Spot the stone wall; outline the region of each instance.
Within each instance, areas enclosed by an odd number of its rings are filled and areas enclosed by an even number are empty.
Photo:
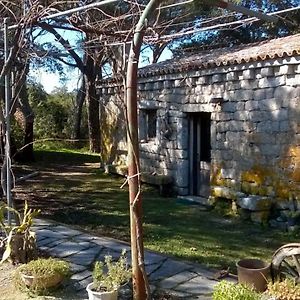
[[[182,195],[188,194],[189,167],[188,114],[194,112],[211,112],[211,157],[211,197],[220,197],[240,201],[249,195],[267,199],[271,203],[275,202],[282,206],[287,205],[292,201],[300,201],[300,73],[300,56],[293,57],[198,70],[186,72],[148,77],[139,79],[139,109],[157,109],[157,134],[156,139],[140,143],[141,155],[141,165],[143,170],[173,176],[175,190]],[[109,104],[118,89],[118,84],[106,81],[102,83],[101,93]],[[222,99],[221,103],[214,101],[214,99]]]

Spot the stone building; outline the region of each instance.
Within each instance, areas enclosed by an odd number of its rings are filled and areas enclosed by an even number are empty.
[[[203,51],[193,56],[170,60],[139,69],[139,130],[141,163],[142,171],[173,177],[173,187],[178,195],[188,195],[214,199],[223,198],[234,200],[241,208],[266,210],[274,203],[283,208],[296,205],[300,197],[300,34],[264,42],[236,47]],[[104,154],[103,159],[107,164],[122,165],[126,164],[126,127],[122,117],[122,87],[120,81],[114,78],[100,82],[99,90],[102,103],[103,141]]]

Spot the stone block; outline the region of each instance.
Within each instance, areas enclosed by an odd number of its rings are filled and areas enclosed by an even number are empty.
[[[255,100],[250,100],[252,101],[247,101],[245,104],[245,110],[248,111],[256,110],[260,110],[260,102]]]
[[[280,156],[279,155],[281,151],[281,146],[276,144],[263,144],[259,146],[261,153],[261,155]]]
[[[248,90],[258,88],[258,81],[256,80],[241,80],[240,82],[242,90],[243,89],[250,89]]]
[[[271,117],[270,113],[269,113],[265,111],[259,111],[253,110],[251,111],[250,111],[248,115],[249,115],[249,120],[252,122],[261,122],[262,120],[265,121],[270,119]]]
[[[234,120],[241,121],[247,121],[249,118],[249,113],[246,111],[238,111],[236,112],[235,112],[232,119]]]
[[[256,89],[258,90],[254,90],[254,92],[253,99],[256,100],[266,99],[266,89]]]
[[[228,130],[235,131],[243,131],[245,126],[245,122],[241,121],[232,120],[228,122],[227,121],[227,126]]]
[[[245,102],[237,102],[236,105],[236,110],[240,112],[240,111],[244,111],[245,109]]]
[[[238,73],[233,71],[232,72],[228,72],[226,75],[226,81],[234,81],[238,80]]]
[[[216,74],[212,75],[212,83],[221,82],[222,82],[224,78],[223,75],[224,74]]]
[[[234,114],[229,112],[230,113],[224,112],[219,112],[221,113],[216,113],[215,112],[214,117],[211,118],[215,120],[218,121],[228,121],[233,119]]]
[[[272,110],[272,115],[275,120],[276,118],[276,120],[281,122],[287,120],[288,120],[288,110],[286,109],[278,109],[273,111]]]
[[[266,224],[268,221],[270,215],[270,211],[268,210],[264,211],[251,212],[251,216],[250,217],[252,222],[260,224]]]
[[[174,83],[174,81],[172,80],[165,80],[163,84],[163,85],[165,89],[169,89],[173,87]]]
[[[275,70],[274,75],[276,76],[285,75],[289,75],[294,73],[295,72],[294,67],[293,65],[283,65],[281,66],[280,66]]]
[[[264,121],[262,121],[257,124],[257,132],[262,133],[262,132],[271,133],[279,132],[279,128],[280,122]]]
[[[286,84],[286,75],[281,75],[283,76],[273,77],[265,77],[261,79],[259,79],[258,86],[260,88],[267,88],[281,86]]]
[[[294,74],[292,75],[287,75],[286,84],[288,86],[299,86],[300,84],[300,74]]]
[[[234,101],[238,101],[249,100],[253,99],[254,95],[254,92],[251,87],[250,89],[240,89],[236,90],[234,97],[232,100]]]
[[[268,99],[264,99],[260,100],[260,105],[261,109],[266,110],[271,110],[269,111],[277,110],[281,109],[282,103],[282,99],[280,98],[266,98]]]
[[[255,77],[255,73],[254,69],[246,69],[248,70],[244,70],[243,73],[243,78],[247,80],[252,79],[256,78]]]
[[[288,99],[293,98],[297,96],[297,89],[295,87],[289,86],[278,86],[280,87],[276,87],[274,93],[274,97],[278,99]]]
[[[196,84],[199,85],[209,84],[208,83],[208,76],[203,76],[199,77],[196,81]]]
[[[270,77],[274,76],[274,69],[271,67],[264,67],[266,68],[262,68],[258,71],[261,77]]]
[[[236,192],[231,189],[227,187],[215,186],[213,186],[211,190],[212,190],[212,196],[216,198],[223,198],[235,200],[237,198],[236,193]]]
[[[251,196],[244,197],[240,197],[237,199],[237,203],[241,208],[246,209],[252,211],[264,211],[269,210],[272,204],[272,202],[271,198],[263,197],[255,195],[249,195]]]
[[[222,105],[222,111],[225,112],[235,112],[236,110],[236,104],[233,102],[227,102],[223,104]]]
[[[272,219],[272,220],[269,221],[270,227],[279,229],[285,231],[287,230],[287,222],[283,222]]]

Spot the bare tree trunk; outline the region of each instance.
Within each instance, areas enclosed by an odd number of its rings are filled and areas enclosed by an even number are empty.
[[[91,55],[87,55],[86,69],[85,76],[85,85],[86,99],[88,114],[88,122],[89,138],[90,150],[91,152],[100,153],[100,128],[99,109],[100,109],[99,105],[99,101],[97,98],[95,83],[96,79],[96,68],[95,63]]]
[[[13,107],[13,112],[16,120],[23,130],[24,136],[22,151],[16,154],[17,160],[27,161],[31,161],[34,159],[33,148],[33,140],[34,136],[33,134],[34,114],[28,100],[26,80],[27,71],[20,70],[16,80],[18,84],[15,88],[14,95],[15,93],[15,102],[16,104],[14,109]]]
[[[81,131],[82,111],[85,98],[85,80],[83,75],[80,88],[78,91],[76,98],[76,107],[74,125],[73,138],[77,140],[81,138]]]

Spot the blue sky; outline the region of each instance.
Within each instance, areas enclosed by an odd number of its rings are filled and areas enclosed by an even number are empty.
[[[67,79],[63,84],[60,80],[58,72],[55,73],[47,71],[42,68],[37,69],[31,69],[29,75],[37,82],[42,84],[44,88],[47,93],[51,93],[56,87],[62,87],[63,85],[67,86],[68,90],[72,91],[77,88],[80,83],[79,81],[80,73],[78,69],[70,70],[71,69],[66,70],[67,75]],[[72,31],[60,30],[59,33],[66,39],[76,48],[76,42],[78,39],[78,34],[76,34]],[[59,48],[60,45],[55,39],[52,34],[47,34],[38,40],[41,43],[52,43]],[[144,66],[148,64],[152,54],[148,47],[148,50],[144,51],[141,55],[140,62],[140,66]],[[161,56],[160,61],[165,60],[171,58],[172,54],[170,50],[166,48]]]

